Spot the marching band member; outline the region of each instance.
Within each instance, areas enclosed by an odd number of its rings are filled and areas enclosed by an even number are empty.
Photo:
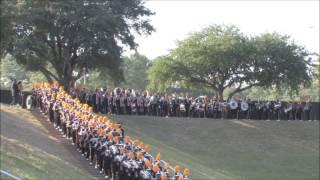
[[[134,140],[128,136],[125,136],[124,131],[120,123],[113,122],[106,117],[93,114],[92,108],[82,102],[78,99],[66,94],[63,89],[56,85],[42,84],[37,91],[39,97],[42,101],[39,107],[42,107],[43,111],[48,113],[50,119],[66,138],[72,140],[72,144],[76,146],[78,150],[90,163],[90,164],[95,163],[95,167],[108,178],[117,179],[117,178],[128,177],[124,179],[139,179],[139,171],[145,171],[150,173],[150,178],[153,177],[159,179],[169,179],[170,175],[170,166],[166,162],[162,168],[161,153],[157,153],[155,160],[150,154],[150,148],[142,142],[138,140]],[[130,163],[128,174],[121,174],[121,167],[125,161]],[[175,176],[180,177],[188,178],[189,174],[185,169],[183,176],[175,167]],[[115,158],[120,164],[116,163]]]

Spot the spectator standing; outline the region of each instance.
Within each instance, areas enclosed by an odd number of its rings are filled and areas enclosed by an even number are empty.
[[[18,105],[21,107],[23,107],[23,86],[22,81],[18,81],[17,85],[18,91]]]
[[[11,87],[11,91],[12,99],[11,105],[16,105],[17,103],[18,93],[18,89],[17,80],[15,79],[13,79]]]

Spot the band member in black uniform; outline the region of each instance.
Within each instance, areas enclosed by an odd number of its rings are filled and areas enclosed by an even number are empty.
[[[137,99],[136,97],[137,101],[137,109],[138,115],[143,115],[144,113],[144,106],[143,97],[139,94],[141,93],[136,93]]]
[[[156,94],[153,94],[152,96],[151,94],[149,107],[150,111],[150,115],[155,116],[157,115],[157,108],[158,102],[158,98]]]
[[[120,114],[121,110],[120,105],[120,96],[121,92],[119,88],[116,89],[115,100],[114,99],[115,103],[116,109],[116,114]]]
[[[186,112],[185,116],[188,117],[189,115],[189,109],[191,105],[191,102],[189,97],[187,96],[186,95],[185,104],[186,111],[185,114]]]
[[[303,120],[310,120],[310,113],[312,106],[313,105],[309,102],[305,102],[301,103],[303,104]]]
[[[237,119],[239,107],[239,100],[231,99],[229,102],[229,115],[231,119]]]
[[[120,114],[125,114],[126,113],[125,110],[126,107],[125,102],[125,98],[126,100],[125,94],[121,93],[120,96]]]
[[[302,115],[303,107],[301,101],[300,102],[296,102],[296,106],[295,119],[297,120],[301,120],[302,119]]]
[[[156,116],[162,116],[163,112],[163,105],[164,97],[158,96],[157,99],[156,112]]]
[[[264,102],[263,104],[262,119],[265,120],[269,120],[269,114],[270,104],[272,104],[268,101],[269,102]]]
[[[137,115],[139,110],[139,107],[137,105],[137,99],[136,94],[135,92],[131,92],[129,95],[128,100],[129,98],[129,104],[128,102],[129,107],[127,108],[129,108],[129,112],[134,115]]]
[[[107,113],[114,114],[115,112],[115,107],[113,105],[114,94],[113,91],[111,91],[108,96],[108,109]]]
[[[249,98],[244,99],[246,100],[241,100],[238,105],[239,105],[238,119],[248,119],[249,109],[249,103],[248,105]]]
[[[144,111],[143,111],[145,116],[146,115],[148,114],[148,110],[149,98],[147,95],[147,92],[144,92],[143,99]]]
[[[125,109],[126,113],[126,114],[130,115],[131,113],[131,89],[128,89],[125,93],[125,104],[126,108],[125,106],[126,110]]]
[[[285,110],[284,108],[285,117],[286,115],[286,120],[293,120],[293,114],[292,113],[293,105],[291,101],[289,101],[286,105]]]
[[[213,107],[212,112],[212,118],[216,118],[215,119],[219,117],[217,117],[218,113],[219,103],[218,98],[216,95],[214,98],[213,96],[212,103],[212,109]]]
[[[251,101],[251,100],[248,96],[247,100],[248,106],[247,119],[252,119],[252,118],[254,114],[255,106],[253,101]]]
[[[162,103],[162,116],[164,116],[168,117],[169,115],[169,102],[168,97],[169,96],[165,95]]]
[[[108,100],[109,92],[105,90],[102,96],[103,100],[102,98],[102,113],[108,113],[108,104],[109,106]]]
[[[54,123],[55,119],[54,121],[54,112],[53,108],[54,106],[54,102],[50,102],[48,105],[49,107],[48,111],[49,109],[48,117],[49,115],[49,119],[51,123]]]
[[[61,121],[62,131],[64,135],[62,136],[66,137],[67,133],[67,121],[65,113],[61,110],[59,108],[59,112]]]
[[[177,109],[179,105],[178,105],[176,97],[174,97],[176,96],[172,97],[170,104],[171,108],[170,106],[171,114],[170,112],[171,116],[177,116]]]
[[[72,123],[71,119],[73,118],[71,114],[71,112],[69,115],[69,111],[68,109],[65,115],[66,121],[67,134],[66,132],[67,139],[71,139],[72,137],[72,131],[71,133],[72,127]]]
[[[298,108],[298,104],[295,100],[292,104],[292,119],[294,120],[298,120],[297,115]]]

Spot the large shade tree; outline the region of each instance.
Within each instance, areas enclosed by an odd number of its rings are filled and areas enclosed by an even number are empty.
[[[134,34],[150,34],[154,29],[147,18],[154,13],[145,7],[143,0],[69,0],[65,1],[55,0],[2,0],[1,9],[11,8],[1,13],[1,20],[6,24],[0,29],[6,32],[12,32],[10,38],[6,38],[5,46],[1,48],[1,53],[9,53],[16,59],[18,63],[22,64],[29,70],[42,72],[49,81],[56,80],[65,86],[66,90],[72,87],[75,81],[82,76],[84,71],[92,69],[109,73],[115,77],[123,77],[121,68],[122,60],[121,55],[123,47],[127,46],[132,49],[136,48],[137,44],[135,43]],[[53,71],[48,69],[49,66],[53,68]],[[10,18],[10,22],[6,21]]]
[[[162,91],[176,83],[188,87],[204,87],[213,89],[219,96],[223,97],[223,92],[228,88],[232,87],[233,91],[229,93],[229,98],[235,94],[255,86],[266,87],[275,86],[279,87],[284,85],[293,91],[297,90],[301,84],[307,84],[310,80],[310,62],[306,50],[292,42],[288,36],[280,35],[276,33],[269,33],[254,37],[249,37],[240,32],[238,28],[234,26],[223,26],[215,25],[204,29],[200,32],[193,33],[186,39],[178,43],[178,47],[172,50],[169,55],[158,58],[153,65],[148,71],[149,84],[149,88],[156,91]]]
[[[125,58],[124,59],[124,69],[123,67],[124,73],[124,77],[125,81],[121,83],[122,86],[131,88],[136,89],[143,90],[146,88],[147,80],[147,69],[151,62],[146,56],[137,53]]]

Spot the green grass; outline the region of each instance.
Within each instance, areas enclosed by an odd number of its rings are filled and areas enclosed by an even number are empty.
[[[319,179],[319,122],[255,121],[251,121],[247,120],[243,121],[227,120],[180,118],[161,118],[138,116],[112,116],[111,118],[123,123],[127,134],[139,139],[150,145],[153,155],[160,151],[164,160],[166,160],[172,165],[178,164],[191,169],[191,178],[194,179],[266,179]]]
[[[37,179],[42,180],[53,179],[57,180],[68,179],[74,179],[78,180],[87,179],[97,179],[82,169],[80,164],[75,164],[72,162],[76,162],[75,158],[70,156],[60,142],[52,136],[48,135],[48,131],[29,111],[1,104],[1,147],[0,151],[1,155],[1,159],[0,168],[24,179]],[[1,179],[6,178],[6,176],[1,174]],[[79,156],[79,153],[74,155]]]
[[[114,120],[123,122],[126,133],[150,145],[153,155],[160,151],[163,159],[169,162],[173,166],[178,163],[183,168],[191,168],[191,179],[250,179],[254,180],[269,179],[289,180],[294,179],[308,180],[313,179],[319,179],[319,122],[281,121],[244,121],[183,118],[160,118],[144,116],[111,116]],[[86,172],[75,158],[71,156],[55,137],[47,136],[48,130],[28,111],[7,106],[1,104],[1,168],[26,179],[89,179],[94,178]]]
[[[26,179],[85,179],[91,178],[84,172],[81,171],[71,164],[69,164],[58,157],[47,153],[39,149],[23,143],[16,140],[6,138],[1,136],[2,145],[1,150],[1,168]]]

